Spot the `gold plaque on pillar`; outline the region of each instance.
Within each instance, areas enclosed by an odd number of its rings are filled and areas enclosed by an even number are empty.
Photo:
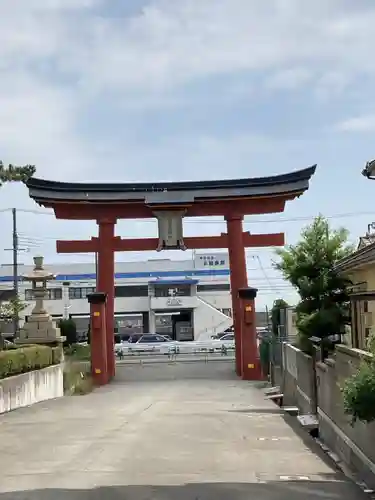
[[[170,211],[155,211],[154,214],[158,221],[158,233],[159,239],[157,251],[173,249],[187,250],[183,240],[183,217],[185,213],[185,210],[174,211]]]

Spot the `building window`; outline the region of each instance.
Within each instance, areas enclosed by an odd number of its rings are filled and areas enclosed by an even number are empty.
[[[368,313],[369,312],[368,307],[368,302],[367,300],[363,302],[363,309],[364,313]]]
[[[176,285],[156,284],[155,287],[155,297],[172,297],[191,296],[191,285]]]
[[[198,285],[197,288],[197,292],[211,292],[226,291],[230,291],[230,284],[209,284],[205,285]]]
[[[130,285],[132,286],[124,285],[117,285],[119,286],[115,286],[115,297],[148,297],[148,285]]]
[[[62,298],[62,288],[48,288],[47,287],[45,300],[61,300]],[[26,301],[30,301],[35,300],[34,293],[32,289],[26,289],[25,292],[25,299]]]
[[[95,292],[95,287],[72,287],[70,288],[69,289],[69,299],[86,299],[88,295]]]

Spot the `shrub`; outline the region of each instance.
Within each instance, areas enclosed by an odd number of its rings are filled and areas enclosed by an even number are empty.
[[[352,417],[352,426],[358,419],[368,423],[375,420],[375,335],[373,331],[367,340],[367,348],[373,357],[369,359],[363,360],[358,370],[352,376],[345,380],[343,387],[341,388],[343,396],[345,412]]]
[[[52,356],[53,364],[60,364],[63,360],[63,350],[61,346],[57,346],[59,347],[53,347],[52,350]]]
[[[0,351],[0,379],[47,367],[54,364],[54,357],[53,350],[51,347],[40,345],[34,345],[32,346],[22,347],[15,349]]]
[[[76,366],[72,364],[66,364],[64,371],[64,390],[65,394],[70,395],[84,395],[92,392],[93,388],[93,381],[89,369],[81,366]]]
[[[15,344],[11,342],[8,342],[4,344],[3,349],[4,350],[13,350],[18,348],[19,347]]]
[[[77,329],[75,321],[72,319],[63,319],[59,321],[58,326],[60,328],[62,336],[66,337],[65,346],[69,346],[76,343],[77,341]]]
[[[375,420],[375,366],[374,362],[363,362],[360,366],[357,372],[346,380],[342,389],[345,413],[351,416],[353,425],[358,420],[366,422],[371,422]]]

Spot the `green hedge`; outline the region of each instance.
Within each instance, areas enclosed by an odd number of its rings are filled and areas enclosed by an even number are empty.
[[[61,348],[57,347],[53,348],[41,345],[31,345],[33,346],[22,347],[15,349],[0,351],[0,379],[44,368],[61,362],[62,354]]]
[[[80,361],[90,361],[91,359],[91,350],[90,345],[77,344],[73,344],[70,346],[65,348],[64,351],[65,355],[68,359]]]
[[[61,347],[53,347],[52,350],[52,357],[53,363],[51,364],[60,364],[63,360],[63,348]]]

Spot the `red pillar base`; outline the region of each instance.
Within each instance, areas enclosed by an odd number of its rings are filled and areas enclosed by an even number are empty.
[[[248,287],[250,288],[243,288],[238,290],[238,295],[241,305],[241,374],[241,378],[244,380],[250,380],[259,381],[263,379],[260,360],[257,343],[256,328],[255,305],[255,298],[257,293],[257,289]]]
[[[107,297],[105,293],[98,292],[87,295],[88,300],[90,304],[90,336],[91,358],[91,371],[94,383],[94,384],[99,386],[107,384],[109,381],[109,376],[107,364],[107,360],[106,321],[106,301]]]

